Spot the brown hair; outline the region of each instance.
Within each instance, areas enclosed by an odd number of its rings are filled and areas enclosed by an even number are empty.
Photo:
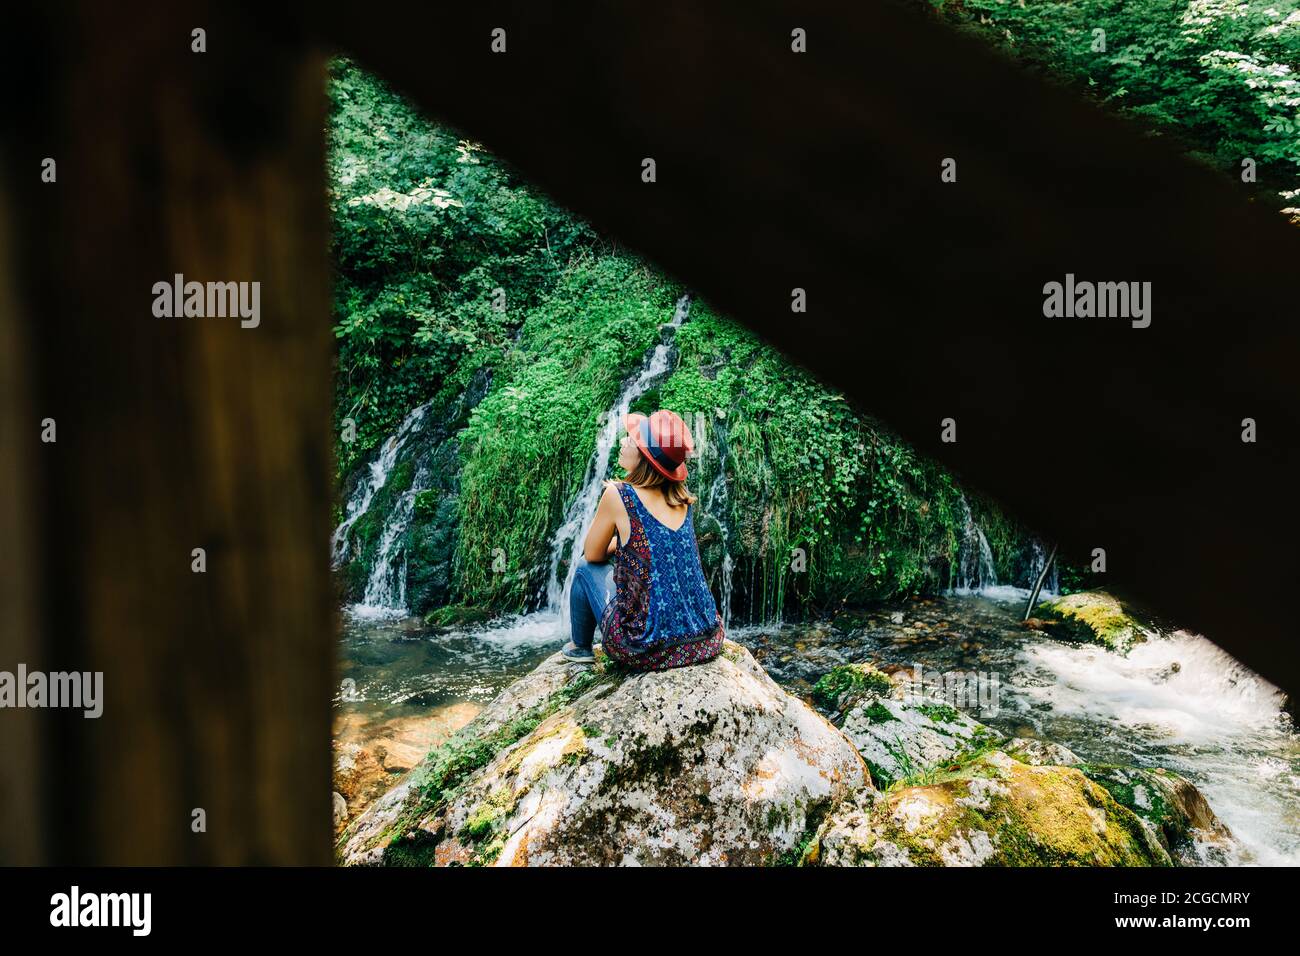
[[[660,488],[666,502],[672,507],[693,504],[697,499],[689,490],[685,481],[673,481],[665,477],[652,466],[644,454],[640,454],[637,466],[627,472],[626,481],[635,486],[649,489]]]

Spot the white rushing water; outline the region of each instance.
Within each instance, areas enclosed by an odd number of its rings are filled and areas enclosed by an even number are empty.
[[[724,631],[730,633],[730,616],[733,588],[732,580],[734,567],[730,551],[729,533],[726,520],[728,508],[725,456],[719,444],[718,472],[710,488],[707,505],[708,512],[715,517],[719,524],[723,557],[721,565],[721,583],[718,600]]]
[[[557,611],[562,621],[568,622],[568,595],[576,572],[578,556],[604,487],[604,481],[610,466],[610,457],[622,428],[623,420],[635,400],[655,386],[669,372],[674,346],[669,337],[655,346],[643,363],[639,372],[626,383],[614,404],[608,411],[587,469],[583,488],[570,506],[553,540],[551,570],[545,594],[547,608]],[[675,331],[687,317],[690,303],[689,295],[682,295],[677,302],[673,317],[666,327]],[[562,581],[560,575],[560,569],[567,553],[569,560]]]
[[[1048,712],[1058,727],[1070,727],[1076,741],[1058,731],[1054,737],[1081,751],[1095,750],[1111,761],[1167,767],[1183,774],[1197,784],[1220,819],[1230,828],[1247,852],[1233,863],[1300,865],[1300,741],[1282,710],[1284,698],[1280,690],[1201,636],[1180,631],[1138,645],[1126,658],[1096,645],[1073,645],[1050,641],[1026,645],[1020,653],[1031,677],[1017,683],[1017,693],[1029,702],[1028,715]]]
[[[428,469],[422,464],[417,470],[410,487],[401,495],[386,519],[364,595],[360,603],[351,609],[355,615],[363,617],[394,617],[407,615],[406,596],[407,556],[405,536],[413,516],[416,496],[427,487]]]
[[[998,585],[992,552],[984,533],[975,521],[971,510],[964,496],[961,500],[965,518],[962,538],[952,591],[957,594],[970,594],[994,588]]]
[[[336,569],[349,554],[350,546],[349,534],[356,521],[366,513],[377,491],[385,485],[400,454],[411,434],[422,421],[428,407],[427,403],[412,410],[394,433],[385,440],[375,461],[371,463],[368,479],[359,483],[347,504],[345,517],[333,534],[331,544],[332,563]]]

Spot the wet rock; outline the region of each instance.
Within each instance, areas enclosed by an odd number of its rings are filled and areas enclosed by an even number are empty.
[[[484,624],[492,619],[494,615],[490,609],[465,605],[452,605],[438,608],[425,616],[424,623],[435,631],[459,630]]]
[[[1181,672],[1181,665],[1178,661],[1173,661],[1168,664],[1161,667],[1152,668],[1148,669],[1144,672],[1149,680],[1153,683],[1165,683],[1174,676]]]
[[[1156,636],[1153,630],[1146,627],[1127,611],[1118,599],[1102,591],[1080,592],[1040,603],[1036,609],[1037,620],[1050,635],[1062,639],[1096,643],[1122,654],[1127,654],[1135,645]]]
[[[353,742],[336,743],[333,777],[335,790],[347,801],[351,800],[359,811],[382,794],[392,783],[376,756],[370,749]]]
[[[795,860],[827,811],[870,783],[861,759],[845,736],[815,711],[777,686],[745,649],[728,641],[721,656],[708,663],[656,673],[632,674],[603,662],[596,668],[573,667],[556,654],[515,684],[348,827],[337,847],[342,863],[549,865],[636,864],[751,864]]]
[[[1243,862],[1243,851],[1227,827],[1218,819],[1201,793],[1190,781],[1175,772],[1159,768],[1148,769],[1085,763],[1080,768],[1088,777],[1105,788],[1117,802],[1131,810],[1146,823],[1164,848],[1181,865],[1226,865],[1233,862]]]
[[[1077,766],[1084,761],[1063,745],[1037,738],[1023,737],[1014,737],[1002,747],[1008,754],[1028,764],[1038,766],[1052,765],[1063,766]]]
[[[348,814],[348,808],[347,803],[343,796],[335,790],[332,794],[333,816],[334,825],[336,829],[340,828],[347,818]]]
[[[859,797],[841,803],[823,823],[804,857],[805,862],[836,866],[943,866],[1038,865],[1143,866],[1171,864],[1170,855],[1135,813],[1116,802],[1106,790],[1075,768],[1027,765],[999,751],[991,751],[928,783]]]

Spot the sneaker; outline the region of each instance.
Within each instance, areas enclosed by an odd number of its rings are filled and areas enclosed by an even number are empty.
[[[568,660],[575,663],[594,663],[595,659],[594,654],[592,649],[585,649],[579,648],[570,641],[561,650],[561,654]]]

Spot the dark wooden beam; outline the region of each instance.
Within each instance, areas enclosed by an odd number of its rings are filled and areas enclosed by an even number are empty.
[[[5,558],[29,565],[43,628],[32,654],[49,670],[103,671],[104,712],[97,721],[77,711],[43,712],[44,847],[9,849],[15,828],[34,827],[36,816],[5,817],[4,852],[56,862],[135,864],[293,864],[330,862],[330,706],[336,630],[329,570],[331,334],[324,162],[324,61],[274,9],[152,2],[131,9],[88,3],[18,8],[9,89],[24,91],[6,115],[4,173],[21,310],[31,321],[18,363],[29,373],[21,418],[4,426],[35,479],[21,494],[42,548]],[[260,282],[260,325],[243,329],[238,318],[157,318],[152,286],[179,273],[194,281]],[[57,443],[41,444],[39,420],[56,419]],[[57,159],[57,182],[41,182],[43,157]],[[205,28],[207,53],[191,51],[193,28]],[[206,549],[206,574],[191,571],[194,548]],[[191,827],[195,808],[206,812],[206,833]]]

